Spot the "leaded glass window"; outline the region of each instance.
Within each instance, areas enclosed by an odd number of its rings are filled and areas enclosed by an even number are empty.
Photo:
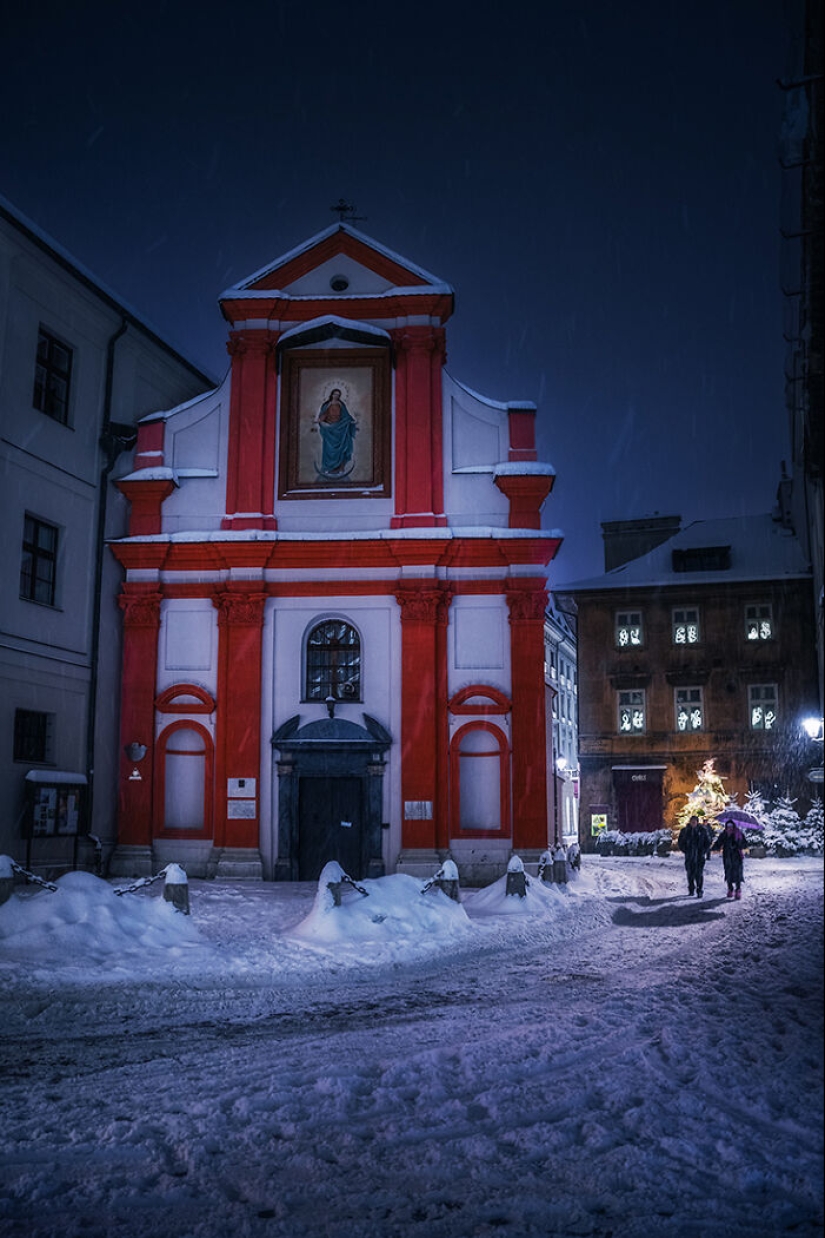
[[[338,701],[361,700],[361,654],[360,637],[355,628],[341,620],[327,620],[313,627],[308,636],[306,650],[306,700],[323,700],[331,698]]]

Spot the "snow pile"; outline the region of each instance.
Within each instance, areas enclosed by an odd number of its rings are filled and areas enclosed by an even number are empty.
[[[322,871],[314,904],[311,913],[292,930],[291,936],[309,943],[344,946],[348,943],[374,943],[388,945],[418,940],[422,937],[446,939],[465,937],[473,931],[463,906],[451,899],[436,886],[423,890],[421,882],[406,874],[395,874],[355,884],[349,879],[337,863],[328,863]],[[338,885],[340,905],[336,905],[334,889]]]
[[[472,905],[474,915],[490,917],[515,915],[520,917],[555,919],[564,913],[564,904],[569,894],[568,887],[563,884],[548,884],[526,875],[521,857],[513,856],[508,864],[507,872],[495,882],[475,894]],[[518,892],[523,887],[524,894]]]
[[[78,871],[65,874],[55,884],[56,888],[15,894],[0,907],[0,955],[5,960],[20,960],[31,964],[58,956],[64,968],[88,970],[90,966],[130,965],[151,954],[159,965],[202,943],[196,926],[161,897],[138,894],[118,897],[109,883],[87,872]]]

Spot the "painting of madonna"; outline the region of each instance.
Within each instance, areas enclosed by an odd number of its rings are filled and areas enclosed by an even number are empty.
[[[351,463],[358,425],[344,402],[340,388],[335,387],[330,390],[328,397],[322,401],[315,420],[321,436],[322,452],[320,469],[316,463],[316,470],[321,477],[342,478],[352,471]]]

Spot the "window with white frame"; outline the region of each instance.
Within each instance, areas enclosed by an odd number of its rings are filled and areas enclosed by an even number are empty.
[[[624,611],[616,613],[615,636],[617,648],[631,647],[637,647],[643,645],[643,632],[642,613],[638,611]]]
[[[645,716],[645,690],[624,690],[618,692],[618,731],[623,734],[640,734],[644,732],[646,727]]]
[[[749,685],[749,705],[750,729],[767,731],[775,728],[778,718],[778,697],[776,684],[762,685]]]
[[[681,733],[699,731],[704,730],[704,719],[703,696],[702,687],[684,687],[675,689],[675,712],[676,730]]]
[[[691,645],[699,643],[700,637],[699,614],[698,608],[675,608],[672,613],[672,639],[674,645]]]
[[[745,606],[745,627],[747,640],[753,642],[773,639],[774,633],[774,627],[771,604],[751,604]]]

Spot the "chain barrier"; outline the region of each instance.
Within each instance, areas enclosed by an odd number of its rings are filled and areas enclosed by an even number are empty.
[[[167,868],[165,867],[154,876],[141,879],[129,887],[115,888],[113,892],[119,896],[124,894],[131,893],[148,886],[161,878],[166,876]]]
[[[26,881],[43,887],[53,892],[57,892],[58,888],[55,884],[48,882],[25,869],[12,859],[11,866],[14,872],[25,877]]]

